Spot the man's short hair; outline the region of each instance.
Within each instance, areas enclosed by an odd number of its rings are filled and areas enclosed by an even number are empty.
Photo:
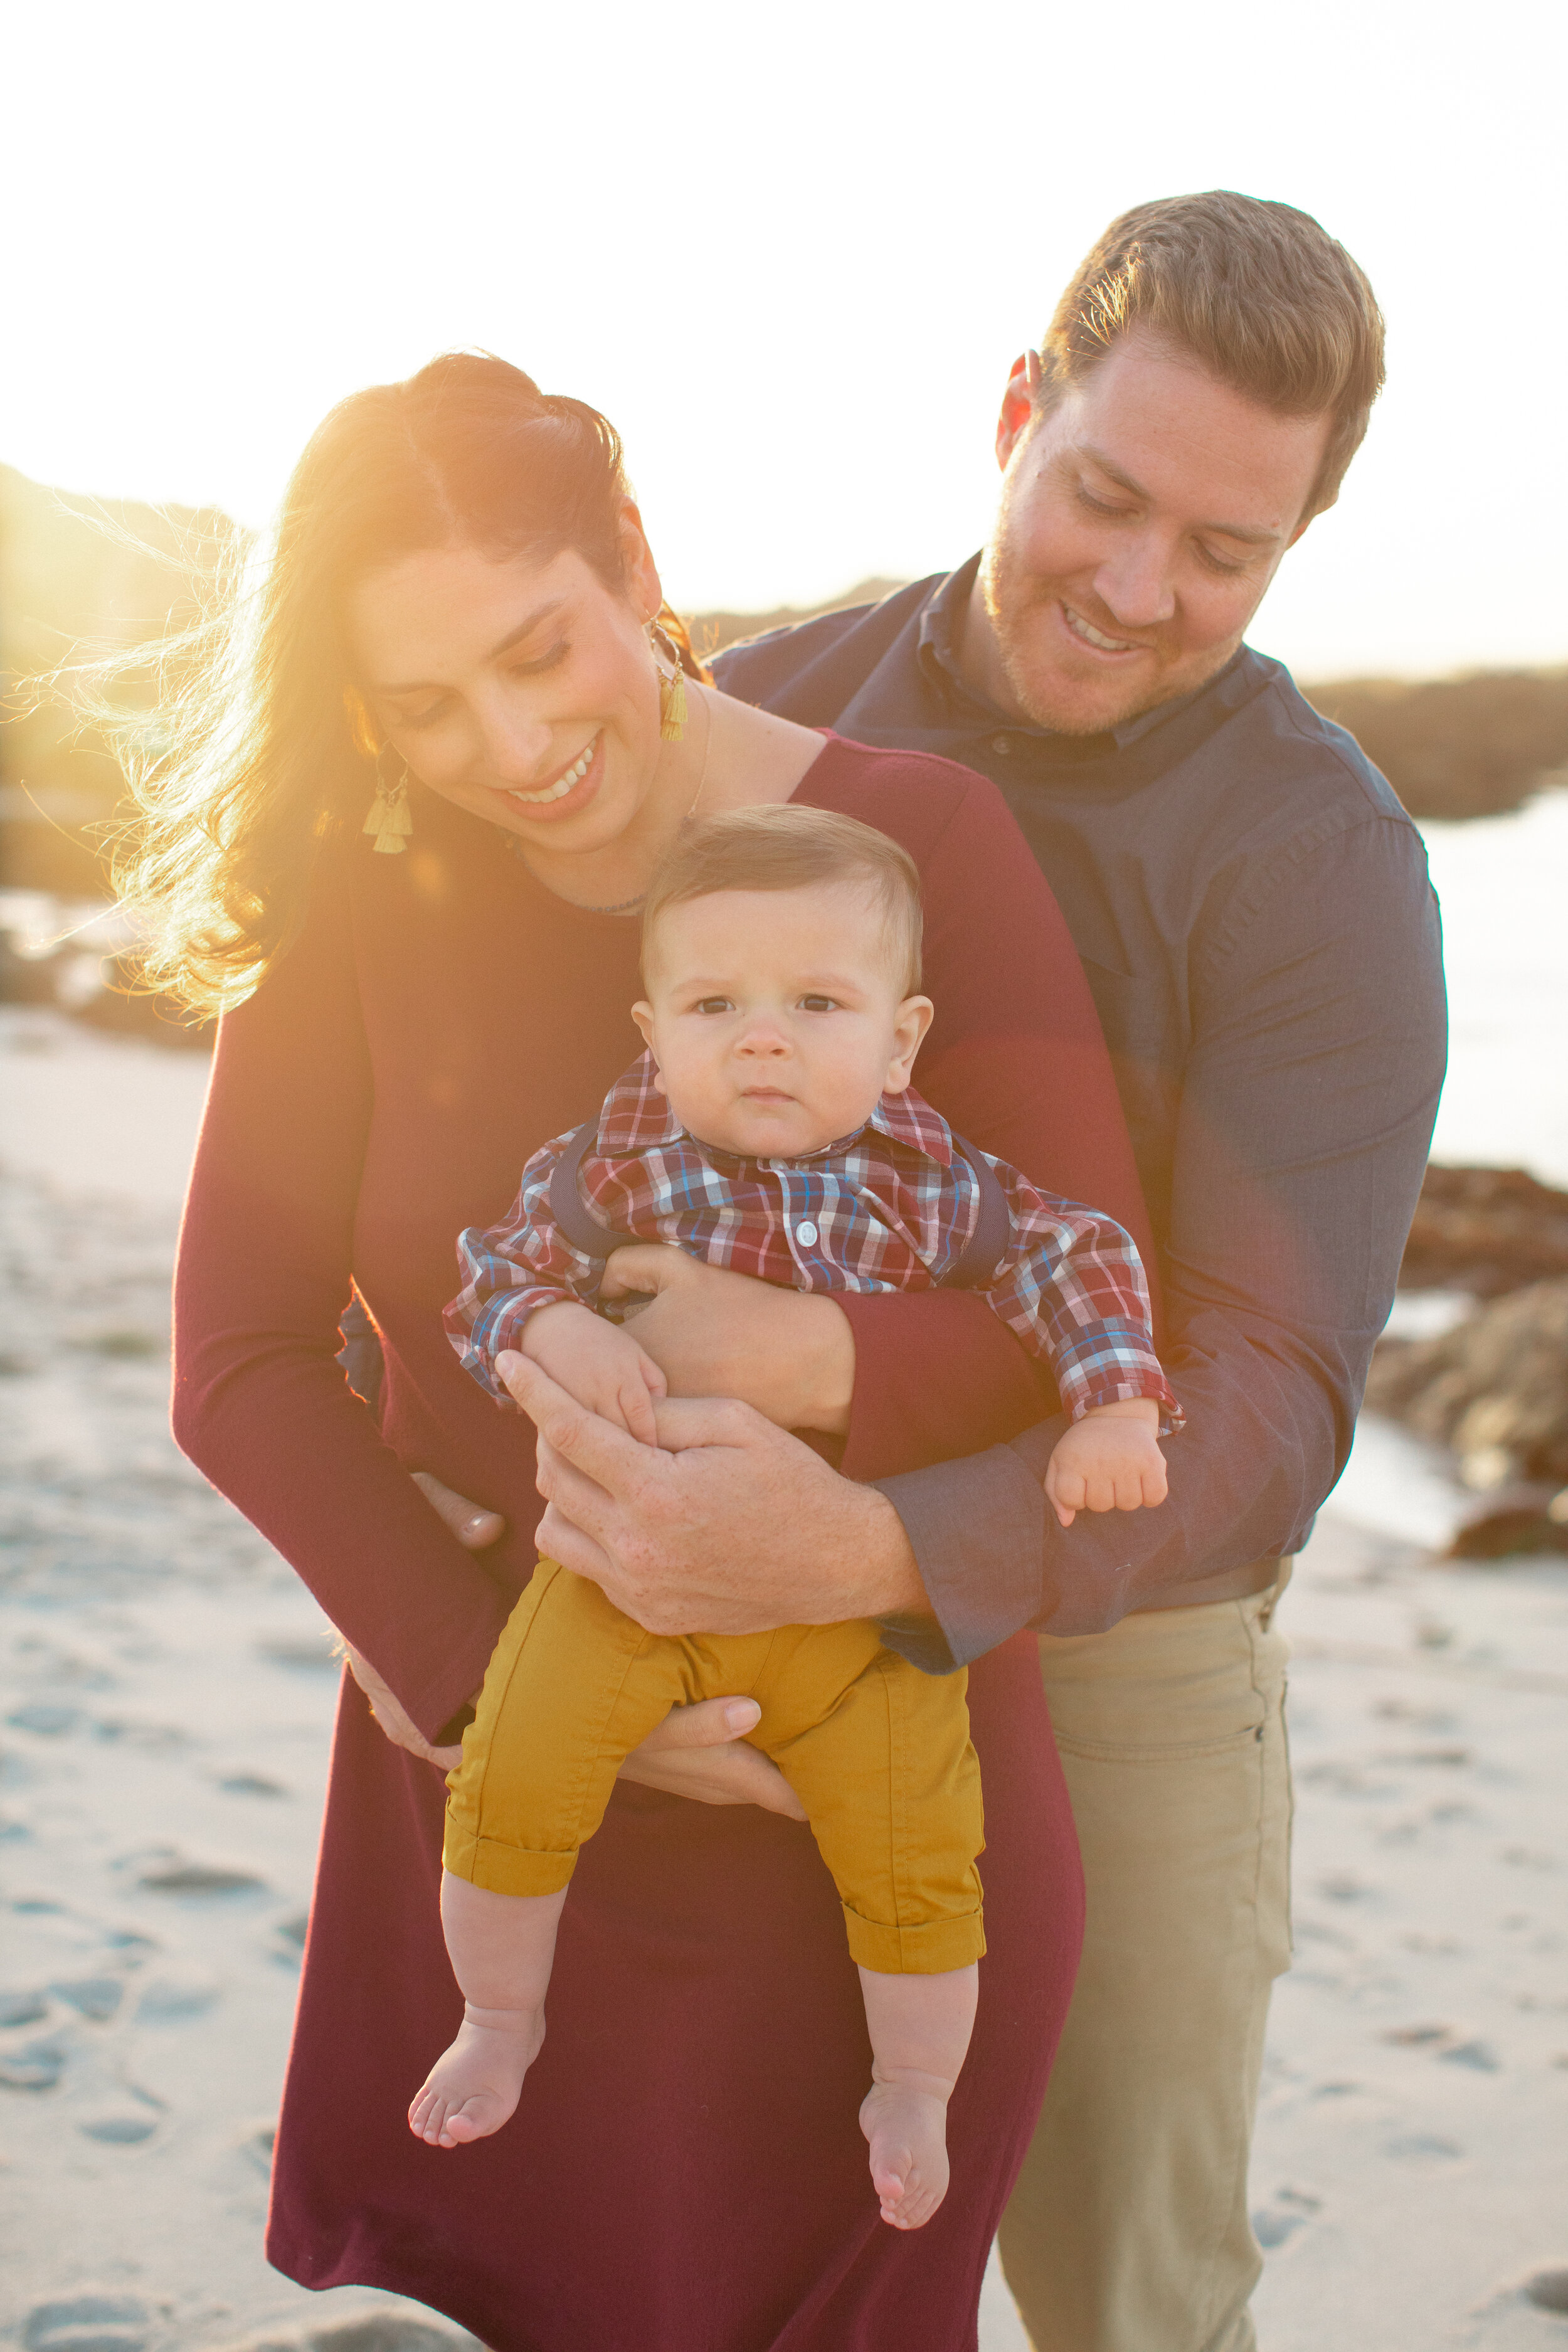
[[[1217,380],[1283,415],[1332,414],[1332,429],[1306,510],[1309,517],[1333,504],[1384,382],[1384,324],[1368,278],[1348,253],[1310,215],[1285,204],[1216,191],[1150,202],[1113,220],[1062,295],[1041,349],[1043,411],[1088,375],[1120,338],[1141,325],[1186,352]]]
[[[644,905],[642,940],[645,974],[653,929],[662,912],[679,903],[731,890],[779,892],[826,885],[862,884],[874,900],[887,928],[890,961],[905,995],[919,991],[921,974],[922,916],[919,871],[907,851],[890,837],[857,819],[826,809],[784,803],[752,806],[716,814],[684,826],[657,870]]]

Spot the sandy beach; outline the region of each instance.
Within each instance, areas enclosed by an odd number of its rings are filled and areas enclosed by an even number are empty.
[[[0,1209],[6,1298],[0,1451],[7,1543],[0,1606],[0,1879],[6,1927],[0,1977],[1,2335],[30,2352],[197,2352],[244,2342],[374,2351],[470,2341],[419,2307],[358,2289],[309,2296],[268,2270],[259,2249],[267,2169],[309,1891],[336,1679],[328,1626],[292,1574],[177,1455],[166,1431],[168,1267],[206,1066],[200,1057],[97,1037],[53,1013],[0,1011]],[[1458,1502],[1442,1463],[1371,1427],[1298,1570],[1283,1619],[1295,1644],[1291,1724],[1298,1782],[1295,1968],[1276,1996],[1252,2192],[1268,2263],[1257,2307],[1265,2352],[1531,2352],[1568,2342],[1568,2324],[1523,2292],[1534,2274],[1568,2269],[1563,2183],[1568,2144],[1568,1855],[1561,1798],[1568,1745],[1568,1562],[1451,1568],[1432,1556]],[[984,2304],[984,2352],[1022,2352],[1026,2341],[999,2275]],[[1480,1111],[1461,1083],[1446,1115],[1458,1136]],[[1482,891],[1481,826],[1465,828],[1469,884]],[[1539,1173],[1568,1149],[1558,1104]]]

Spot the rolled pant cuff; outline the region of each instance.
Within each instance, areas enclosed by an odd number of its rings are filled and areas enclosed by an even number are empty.
[[[879,1974],[933,1974],[949,1972],[967,1967],[983,1956],[986,1948],[981,1911],[955,1918],[947,1918],[901,1927],[869,1921],[845,1906],[844,1916],[851,1957],[858,1965]]]
[[[522,1849],[458,1830],[448,1822],[444,1839],[443,1864],[447,1872],[483,1890],[512,1896],[537,1896],[559,1893],[570,1883],[578,1857],[577,1852],[545,1852]]]

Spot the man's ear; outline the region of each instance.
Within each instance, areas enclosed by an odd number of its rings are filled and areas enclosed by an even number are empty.
[[[897,1013],[894,1035],[894,1051],[883,1091],[898,1095],[909,1088],[915,1057],[935,1014],[932,1001],[922,995],[912,995],[902,1002]]]
[[[1015,361],[1004,394],[997,426],[995,446],[998,466],[1005,471],[1016,446],[1033,424],[1041,376],[1038,354],[1030,350]]]

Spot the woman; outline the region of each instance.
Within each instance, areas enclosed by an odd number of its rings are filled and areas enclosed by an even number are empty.
[[[1032,2128],[1075,1968],[1081,1902],[1071,1823],[1026,1637],[972,1669],[970,1702],[985,1783],[987,1927],[979,2024],[952,2113],[952,2191],[936,2221],[911,2239],[879,2224],[855,2118],[865,2034],[832,1885],[773,1768],[743,1745],[684,1759],[656,1735],[579,1868],[563,1925],[548,2041],[512,2126],[482,2144],[436,2153],[409,2136],[403,2111],[460,2013],[437,1922],[444,1761],[534,1555],[533,1433],[465,1379],[440,1330],[458,1229],[500,1216],[532,1150],[582,1119],[636,1051],[637,908],[656,859],[689,812],[793,798],[858,815],[904,842],[923,872],[933,1026],[921,1086],[961,1130],[1060,1191],[1143,1223],[1110,1072],[1067,932],[992,787],[947,762],[857,747],[764,716],[712,692],[687,650],[683,725],[655,566],[606,423],[495,360],[457,356],[343,404],[314,436],[292,480],[267,572],[142,793],[148,816],[135,894],[149,915],[149,979],[225,1013],[183,1237],[176,1297],[175,1427],[183,1446],[297,1567],[363,1665],[385,1732],[345,1677],[303,1982],[277,2148],[268,2252],[303,2284],[373,2284],[422,2299],[504,2352],[945,2352],[973,2343],[979,2284],[994,2228]],[[845,1475],[872,1477],[998,1441],[1045,1410],[1023,1352],[979,1301],[952,1292],[879,1301],[770,1293],[748,1380],[791,1425],[840,1433]],[[334,1360],[352,1277],[382,1329],[387,1372],[377,1421],[346,1385]],[[461,1544],[407,1474],[438,1479],[504,1514],[508,1534],[481,1557]],[[638,1322],[678,1390],[713,1391],[679,1339],[679,1284]]]

